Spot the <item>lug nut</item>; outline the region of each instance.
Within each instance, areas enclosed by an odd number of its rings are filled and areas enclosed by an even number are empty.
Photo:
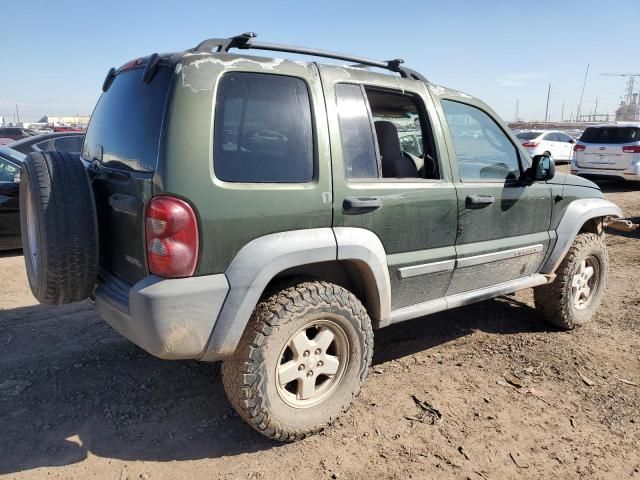
[[[303,354],[304,357],[308,357],[310,355],[310,351],[309,350],[305,350]]]
[[[307,373],[307,377],[309,377],[313,376],[313,371],[311,370],[310,369]]]
[[[317,348],[314,353],[317,355],[320,355],[322,351],[321,350],[320,348]]]
[[[317,364],[318,367],[322,367],[323,365],[323,361],[318,361]]]
[[[298,367],[298,370],[301,371],[305,369],[305,368],[304,364],[300,364]]]

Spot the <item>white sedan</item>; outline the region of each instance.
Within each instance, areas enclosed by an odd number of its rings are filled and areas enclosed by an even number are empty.
[[[571,162],[573,147],[576,141],[568,135],[560,131],[538,130],[527,130],[516,133],[516,136],[531,155],[549,154],[556,162]]]

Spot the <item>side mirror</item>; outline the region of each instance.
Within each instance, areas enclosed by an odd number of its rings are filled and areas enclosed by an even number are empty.
[[[528,177],[532,180],[537,181],[546,181],[552,179],[555,174],[555,163],[553,159],[546,155],[535,155],[533,158],[533,164],[527,172],[529,173]]]

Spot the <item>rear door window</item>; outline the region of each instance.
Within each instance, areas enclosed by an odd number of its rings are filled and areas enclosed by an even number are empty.
[[[229,182],[268,183],[308,183],[314,178],[314,149],[311,105],[307,85],[302,79],[281,75],[241,72],[232,72],[224,75],[219,84],[216,105],[214,140],[214,171],[217,178]]]
[[[342,157],[348,179],[411,179],[432,180],[440,178],[440,172],[428,115],[416,96],[403,92],[352,84],[337,84],[335,88],[342,147]]]
[[[82,155],[85,160],[92,161],[96,156],[100,158],[100,147],[102,151],[102,164],[114,167],[124,167],[133,170],[147,172],[155,171],[158,157],[159,143],[172,72],[169,67],[160,67],[150,84],[142,83],[142,69],[136,69],[117,74],[108,90],[102,94],[93,112],[86,134]]]
[[[612,144],[620,144],[631,143],[640,141],[640,128],[636,127],[590,127],[585,130],[580,139],[580,141],[587,143]]]
[[[352,84],[337,84],[336,89],[336,103],[338,112],[342,151],[342,156],[348,178],[375,178],[379,177],[379,171],[375,146],[375,140],[366,102],[361,86]]]

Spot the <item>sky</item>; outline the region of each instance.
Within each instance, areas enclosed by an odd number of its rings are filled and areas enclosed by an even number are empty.
[[[249,31],[257,32],[259,40],[334,50],[379,59],[404,58],[406,65],[421,72],[433,83],[460,90],[483,99],[507,121],[514,119],[518,102],[518,117],[525,120],[544,120],[548,88],[550,83],[549,120],[560,121],[563,102],[565,119],[577,110],[587,64],[591,64],[582,103],[582,113],[593,112],[597,99],[599,113],[613,113],[626,90],[626,78],[600,75],[604,73],[640,73],[637,28],[640,17],[640,0],[557,0],[553,1],[487,0],[319,1],[190,1],[170,2],[138,0],[76,1],[1,0],[0,47],[2,66],[0,77],[0,115],[13,122],[17,103],[22,121],[34,121],[45,115],[90,114],[99,96],[102,83],[108,69],[149,53],[180,51],[194,46],[205,38],[230,36]]]

